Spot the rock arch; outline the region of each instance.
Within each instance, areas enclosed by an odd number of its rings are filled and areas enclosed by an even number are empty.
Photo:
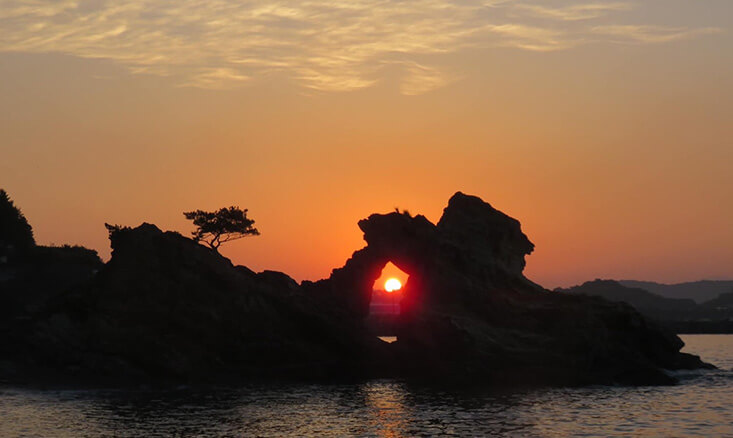
[[[334,269],[329,278],[313,284],[318,294],[327,295],[329,300],[337,303],[344,309],[362,318],[368,315],[373,285],[385,264],[390,262],[409,275],[410,281],[401,303],[402,319],[409,319],[432,308],[459,313],[475,311],[476,297],[489,298],[491,290],[504,289],[523,290],[539,288],[523,276],[524,257],[535,248],[521,230],[519,222],[490,206],[479,198],[458,192],[450,200],[440,221],[435,225],[422,215],[412,216],[407,213],[374,214],[358,222],[368,245],[354,253],[341,268]]]

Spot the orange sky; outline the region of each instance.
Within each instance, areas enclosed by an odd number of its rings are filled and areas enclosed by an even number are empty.
[[[226,244],[221,253],[253,269],[281,269],[299,280],[323,278],[364,244],[356,222],[371,213],[403,208],[437,221],[450,195],[459,190],[479,196],[520,221],[537,250],[528,259],[527,276],[547,287],[565,286],[595,278],[630,278],[671,282],[733,277],[733,6],[729,1],[648,0],[644,2],[512,1],[460,2],[421,0],[408,4],[361,0],[348,3],[324,0],[311,3],[253,1],[246,7],[224,0],[205,0],[207,9],[186,2],[135,0],[121,6],[114,2],[40,1],[21,9],[23,2],[0,0],[0,182],[27,216],[41,244],[83,244],[109,256],[104,222],[132,225],[147,221],[188,234],[192,229],[181,212],[235,205],[247,208],[263,235]]]

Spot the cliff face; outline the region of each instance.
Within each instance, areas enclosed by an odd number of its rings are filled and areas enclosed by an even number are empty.
[[[367,244],[327,279],[299,285],[285,274],[268,271],[257,274],[176,233],[164,232],[149,224],[112,231],[112,259],[87,281],[70,285],[61,296],[46,302],[6,334],[4,343],[14,346],[0,366],[0,379],[18,380],[40,377],[55,380],[230,382],[260,378],[313,378],[393,376],[445,379],[463,377],[484,383],[513,384],[668,383],[672,380],[660,369],[705,366],[697,358],[679,353],[682,344],[679,338],[654,326],[628,306],[588,297],[563,295],[543,290],[523,276],[524,257],[534,249],[517,222],[475,197],[458,193],[452,197],[437,226],[424,217],[398,213],[375,215],[359,222]],[[410,275],[396,326],[397,343],[386,345],[369,333],[365,323],[371,297],[371,287],[388,260]]]

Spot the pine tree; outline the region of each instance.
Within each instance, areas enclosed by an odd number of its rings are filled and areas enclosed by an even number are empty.
[[[35,244],[32,228],[20,210],[14,204],[5,190],[0,189],[0,256],[6,256],[15,253],[23,253],[32,248]]]
[[[247,209],[243,210],[236,206],[226,208],[222,208],[217,211],[210,212],[199,210],[188,212],[184,212],[184,216],[188,219],[193,221],[193,223],[197,228],[192,234],[195,241],[205,243],[216,252],[221,244],[229,241],[260,234],[258,230],[254,227],[254,220],[247,218]]]

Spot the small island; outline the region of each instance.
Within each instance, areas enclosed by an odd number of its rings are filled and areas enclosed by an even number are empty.
[[[3,191],[3,234],[0,239],[0,336],[3,354],[0,360],[0,382],[43,384],[235,383],[273,379],[321,381],[389,377],[437,382],[462,380],[492,386],[623,384],[627,385],[670,384],[676,382],[668,370],[712,368],[698,357],[681,352],[682,340],[626,304],[595,297],[548,291],[524,277],[525,257],[535,249],[518,222],[477,197],[457,192],[449,201],[438,224],[404,211],[372,215],[358,223],[367,244],[324,280],[297,282],[284,273],[269,271],[257,273],[220,255],[214,247],[207,247],[176,232],[164,231],[151,224],[110,227],[111,259],[104,264],[94,251],[79,247],[41,247],[34,244],[30,226]],[[396,342],[382,342],[367,323],[374,283],[389,261],[410,276],[400,293],[399,312],[389,325]]]

